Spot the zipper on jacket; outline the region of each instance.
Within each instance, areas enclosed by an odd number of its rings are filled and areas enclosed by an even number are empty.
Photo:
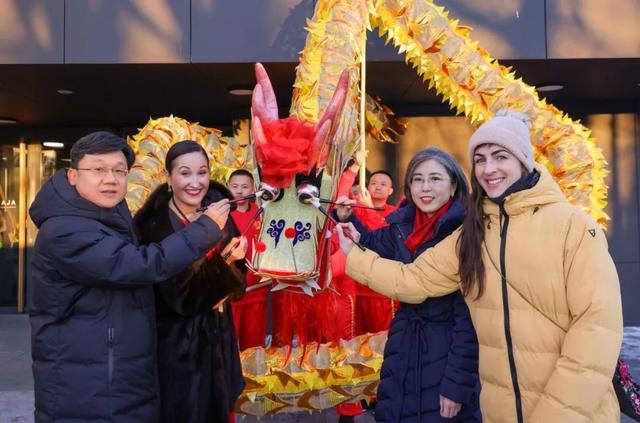
[[[506,240],[509,223],[509,217],[501,203],[500,208],[501,231],[500,238],[500,261],[502,285],[503,312],[504,318],[504,326],[505,334],[511,378],[514,391],[516,412],[517,416],[517,423],[524,423],[523,417],[521,395],[518,382],[518,378],[513,349],[513,345],[510,328],[510,319],[507,284],[506,273]],[[504,222],[501,220],[504,215]]]
[[[110,327],[108,329],[108,382],[109,392],[111,389],[113,377],[113,371],[114,357],[113,350],[114,332],[114,328]]]

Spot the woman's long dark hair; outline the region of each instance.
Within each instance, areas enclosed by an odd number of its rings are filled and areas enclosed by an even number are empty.
[[[471,171],[471,186],[472,190],[468,210],[462,225],[461,234],[458,240],[459,273],[461,281],[461,289],[462,293],[465,297],[470,295],[473,290],[476,294],[474,299],[478,299],[483,295],[485,288],[485,269],[482,257],[482,245],[484,241],[484,223],[483,200],[485,194],[483,189],[475,176],[475,163]]]

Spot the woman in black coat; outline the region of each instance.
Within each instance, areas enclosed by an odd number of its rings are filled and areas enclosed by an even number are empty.
[[[420,304],[402,303],[391,324],[385,349],[375,412],[376,422],[418,423],[451,421],[460,422],[477,422],[481,421],[479,405],[478,344],[468,308],[461,294],[457,292],[440,298],[431,298]],[[464,175],[455,161],[450,155],[436,148],[427,148],[417,153],[410,161],[405,178],[405,202],[385,219],[390,226],[369,232],[346,208],[338,208],[338,218],[343,221],[350,220],[354,226],[346,226],[361,233],[360,243],[385,258],[410,263],[423,252],[445,238],[461,225],[465,215],[468,190]]]
[[[244,278],[241,261],[246,250],[246,240],[234,237],[239,233],[230,218],[224,228],[222,241],[202,259],[194,263],[191,268],[166,281],[155,286],[158,361],[162,422],[228,422],[236,400],[242,391],[243,381],[237,341],[230,307],[225,300],[241,296],[244,291]],[[142,243],[155,243],[198,218],[197,208],[232,196],[224,186],[209,180],[208,157],[200,145],[192,141],[184,141],[173,145],[166,156],[166,169],[169,174],[168,183],[157,188],[133,219]]]

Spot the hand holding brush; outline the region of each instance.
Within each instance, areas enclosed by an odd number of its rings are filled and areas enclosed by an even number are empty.
[[[253,225],[256,220],[257,220],[264,210],[264,207],[260,207],[255,214],[248,223],[247,225],[240,235],[240,239],[236,243],[233,248],[235,248],[240,243],[242,239],[246,240],[245,236],[247,232]],[[231,250],[221,252],[223,260],[227,261],[227,260],[231,255],[233,251]]]
[[[307,203],[314,206],[333,223],[336,227],[341,224],[335,220],[320,204],[320,200],[316,197],[308,200]],[[359,243],[358,240],[352,238],[348,238],[363,251],[367,249]],[[345,236],[350,237],[346,233]],[[356,229],[355,233],[356,232],[360,236]]]
[[[243,259],[245,257],[248,247],[248,243],[246,237],[242,236],[238,237],[234,237],[225,247],[220,254],[227,264],[230,264],[235,261]]]
[[[339,238],[340,247],[344,254],[347,255],[349,254],[354,245],[356,245],[363,251],[365,251],[364,247],[359,243],[360,234],[357,230],[352,223],[340,223],[335,226],[334,230],[337,234]]]

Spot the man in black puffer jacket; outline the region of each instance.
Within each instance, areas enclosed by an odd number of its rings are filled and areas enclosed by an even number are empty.
[[[107,132],[96,132],[77,140],[71,151],[71,169],[58,171],[40,190],[30,210],[30,216],[39,229],[30,269],[32,350],[35,391],[35,421],[40,422],[156,422],[159,415],[153,284],[167,279],[183,270],[200,258],[221,239],[221,229],[225,224],[230,210],[226,199],[214,204],[196,221],[160,242],[143,247],[138,245],[132,229],[131,215],[124,200],[127,173],[134,160],[133,152],[123,139]]]

